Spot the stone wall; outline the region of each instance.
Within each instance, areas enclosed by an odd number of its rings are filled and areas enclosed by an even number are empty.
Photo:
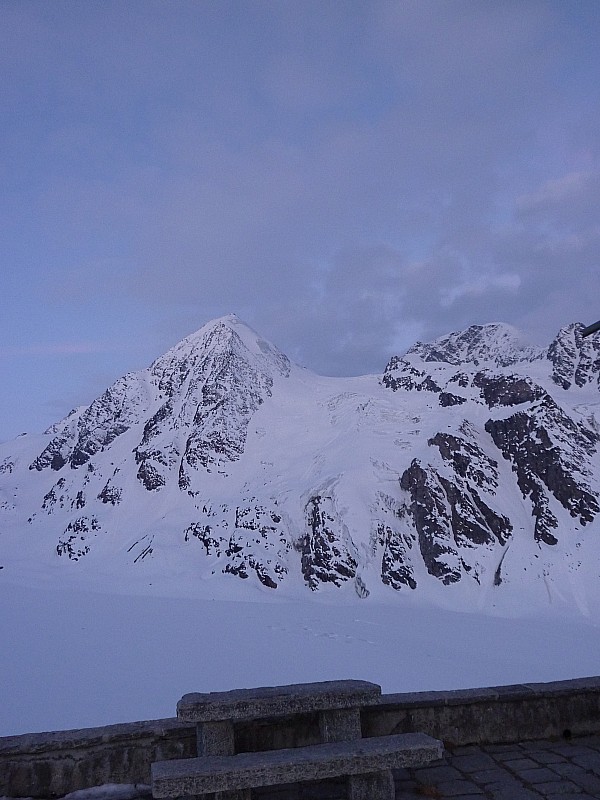
[[[374,736],[414,731],[427,733],[451,745],[506,742],[539,738],[568,737],[600,732],[600,677],[552,683],[520,685],[457,691],[383,695],[379,704],[362,710],[363,736]],[[172,718],[80,730],[34,734],[0,738],[0,794],[12,797],[56,797],[78,789],[109,783],[149,783],[150,764],[156,760],[195,756],[195,729]],[[319,739],[317,715],[304,716],[240,725],[236,732],[238,750],[260,750],[317,743]]]
[[[189,726],[182,726],[175,718],[144,722],[128,723],[97,728],[32,734],[0,738],[0,795],[12,797],[45,797],[60,796],[77,789],[109,783],[148,783],[151,761],[193,756],[195,747],[195,730]]]
[[[566,681],[451,691],[385,695],[377,707],[363,709],[365,735],[382,735],[420,730],[453,745],[512,742],[542,738],[568,738],[600,732],[600,676]]]

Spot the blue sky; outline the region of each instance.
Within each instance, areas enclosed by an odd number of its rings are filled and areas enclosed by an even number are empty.
[[[577,320],[588,323],[600,318],[600,3],[592,0],[408,0],[404,2],[274,2],[193,2],[186,0],[0,0],[0,386],[0,440],[42,428],[94,397],[124,372],[138,369],[211,318],[233,311],[295,359],[323,374],[353,374],[382,371],[389,356],[422,339],[478,323],[502,320],[516,325],[535,341],[548,341],[561,325]]]

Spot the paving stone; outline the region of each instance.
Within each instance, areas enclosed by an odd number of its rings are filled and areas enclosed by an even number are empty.
[[[574,774],[568,777],[570,780],[587,792],[595,794],[596,797],[600,797],[600,778],[596,775],[588,773],[582,773],[580,774]]]
[[[467,795],[461,795],[455,796],[454,795],[453,800],[481,800],[481,795],[479,794],[469,794]]]
[[[444,765],[443,766],[415,769],[413,774],[418,782],[426,784],[435,783],[442,781],[459,780],[463,778],[462,774],[452,766]]]
[[[552,747],[553,751],[568,758],[571,758],[580,756],[597,754],[596,750],[588,746],[573,744],[557,744]]]
[[[511,789],[517,790],[524,787],[524,784],[513,776],[507,774],[500,780],[490,784],[485,787],[485,793],[496,792],[502,790],[507,791]]]
[[[508,776],[513,779],[512,774],[508,773],[496,766],[495,768],[471,773],[469,777],[474,781],[479,784],[485,785],[500,782]]]
[[[548,794],[545,796],[545,800],[598,800],[597,796],[592,796],[585,794],[568,793],[564,794]]]
[[[456,748],[443,759],[423,768],[399,769],[394,771],[396,800],[488,800],[600,800],[600,735],[567,742],[552,742],[548,740],[506,745],[470,745]],[[257,793],[257,800],[341,800],[346,797],[345,784],[331,781],[318,784],[303,784],[287,787],[264,789]]]
[[[519,770],[517,774],[521,780],[534,785],[539,783],[543,783],[555,781],[559,781],[563,778],[551,770],[543,767],[539,767],[536,769],[531,769]]]
[[[526,769],[532,769],[539,768],[539,766],[534,760],[527,758],[519,758],[521,759],[508,760],[503,762],[505,767],[516,772]]]
[[[541,751],[532,751],[534,750],[528,752],[528,757],[533,759],[541,764],[545,764],[566,763],[566,758],[554,752],[545,750]]]
[[[465,755],[470,754],[477,753],[481,752],[481,747],[478,745],[464,745],[462,746],[458,746],[453,748],[451,752],[451,756],[454,757],[460,755]]]
[[[445,755],[443,758],[434,760],[429,762],[428,761],[428,766],[433,767],[444,766],[449,764],[449,759],[450,758]]]
[[[540,800],[540,794],[526,788],[519,784],[503,784],[496,788],[488,788],[489,796],[494,800]]]
[[[494,759],[498,761],[504,762],[527,758],[525,751],[520,750],[513,747],[510,751],[506,751],[493,754]]]
[[[600,774],[600,753],[595,753],[591,750],[590,752],[582,755],[576,755],[572,757],[572,762],[577,765],[582,767],[585,769],[594,771],[596,773]]]
[[[551,792],[554,795],[577,794],[583,791],[571,781],[559,781],[557,782],[536,784],[535,788],[544,796]]]
[[[490,755],[480,752],[476,753],[454,756],[451,761],[453,766],[463,772],[470,773],[474,772],[478,770],[490,769],[495,767],[496,763]]]
[[[586,774],[586,771],[581,767],[569,762],[563,762],[565,763],[551,764],[549,768],[558,774],[564,777],[573,779],[577,776]]]
[[[577,744],[585,746],[589,746],[595,749],[600,748],[600,735],[594,735],[582,736],[577,738]]]
[[[481,795],[483,794],[482,790],[469,781],[461,780],[439,782],[436,787],[439,792],[441,797],[446,798],[455,797],[460,795],[471,794]]]
[[[401,791],[412,791],[416,790],[419,785],[415,780],[409,780],[395,781],[396,792]]]
[[[520,748],[525,751],[536,751],[550,748],[556,743],[549,740],[536,740],[534,741],[528,741],[519,743]]]
[[[406,780],[410,779],[411,775],[409,768],[400,768],[392,770],[392,774],[395,781]]]

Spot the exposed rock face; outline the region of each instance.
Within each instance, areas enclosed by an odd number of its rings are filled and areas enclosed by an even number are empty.
[[[583,339],[582,332],[585,327],[578,322],[562,329],[548,349],[548,357],[553,366],[552,379],[556,384],[564,389],[569,389],[574,383],[578,388],[593,382],[597,384],[600,380],[600,337],[594,335]]]
[[[388,388],[394,391],[401,389],[409,391],[426,391],[439,393],[441,389],[430,376],[423,370],[416,369],[409,361],[399,357],[393,357],[387,366],[382,379],[383,384]]]
[[[228,463],[236,460],[243,454],[247,428],[251,416],[271,393],[273,378],[250,353],[237,333],[223,321],[206,334],[191,352],[181,348],[157,361],[150,369],[160,393],[166,395],[166,400],[145,424],[141,441],[135,449],[136,461],[139,465],[137,477],[150,492],[165,486],[169,474],[177,467],[179,488],[194,493],[193,478],[200,467],[208,471],[221,469]],[[276,367],[285,371],[286,365],[280,360]]]
[[[302,572],[308,586],[315,591],[321,583],[333,583],[336,587],[356,576],[357,561],[349,551],[347,531],[340,524],[341,520],[330,497],[314,496],[309,501],[306,507],[307,521],[307,529],[300,543]]]
[[[543,349],[523,343],[517,330],[506,324],[489,324],[487,325],[473,325],[463,331],[457,332],[441,337],[430,343],[418,342],[407,351],[407,356],[417,355],[422,362],[442,362],[456,366],[467,364],[479,365],[483,363],[492,364],[496,367],[508,367],[514,364],[527,361],[532,362],[543,358]]]
[[[460,581],[463,570],[470,574],[474,568],[465,564],[459,553],[484,545],[506,544],[512,532],[512,525],[508,517],[493,510],[483,499],[483,492],[493,495],[498,483],[497,464],[476,445],[465,438],[439,433],[428,441],[428,446],[437,448],[444,463],[438,470],[429,463],[425,469],[416,458],[402,475],[401,486],[410,496],[405,513],[410,515],[418,533],[420,549],[428,572],[446,584]],[[471,577],[479,577],[476,570]]]
[[[115,485],[109,480],[105,485],[102,490],[97,496],[97,498],[106,504],[110,504],[114,506],[120,504],[122,493],[122,489]]]
[[[275,589],[287,573],[285,558],[291,548],[285,524],[275,509],[267,509],[256,504],[256,498],[251,498],[247,505],[230,509],[224,504],[218,510],[204,504],[201,511],[201,519],[189,525],[184,532],[184,542],[196,540],[203,546],[205,556],[209,556],[222,573],[234,575],[246,579],[253,571],[262,585]]]
[[[429,574],[439,579],[446,585],[460,580],[460,563],[455,544],[451,521],[454,511],[448,504],[449,499],[445,489],[450,487],[435,472],[432,468],[424,469],[416,459],[403,474],[401,481],[401,488],[410,493],[410,502],[407,509],[411,516],[418,534],[420,551]]]
[[[545,393],[542,388],[533,384],[531,380],[514,375],[495,375],[478,372],[473,379],[473,385],[480,388],[484,400],[490,409],[495,407],[510,406],[531,402],[541,398]]]
[[[54,427],[55,435],[42,452],[31,464],[30,469],[42,470],[48,467],[58,472],[67,462],[74,470],[88,462],[91,457],[109,447],[117,437],[126,432],[132,423],[137,421],[148,405],[148,397],[138,375],[127,375],[119,380],[88,407],[79,413],[75,411],[66,418],[63,425]]]
[[[396,393],[427,389],[439,392],[438,402],[442,408],[465,407],[481,402],[495,415],[485,421],[482,429],[489,434],[498,456],[510,462],[521,497],[531,505],[534,541],[551,546],[557,545],[560,525],[554,505],[555,500],[582,526],[594,521],[600,508],[590,481],[597,469],[598,426],[593,414],[577,421],[555,402],[549,392],[526,374],[530,368],[538,372],[544,361],[544,350],[521,344],[515,331],[505,326],[473,326],[466,331],[444,337],[429,344],[418,343],[403,356],[391,359],[381,383]],[[499,509],[494,498],[500,482],[497,459],[489,456],[476,442],[482,435],[471,426],[467,437],[440,431],[428,439],[428,448],[436,448],[446,468],[434,454],[414,459],[402,475],[400,484],[409,495],[402,515],[407,515],[418,533],[419,549],[427,571],[445,584],[457,583],[466,575],[479,580],[479,567],[464,559],[470,548],[498,548],[494,585],[502,583],[500,566],[513,531],[509,508]],[[552,381],[565,389],[597,383],[600,372],[600,343],[582,340],[580,324],[562,330],[546,352]],[[520,410],[508,416],[504,410],[517,406]],[[469,425],[467,416],[461,427],[464,432]],[[477,369],[464,369],[471,364]]]
[[[266,355],[261,359],[252,356],[235,330],[225,322],[219,322],[196,341],[186,340],[153,364],[146,374],[128,375],[118,381],[86,409],[73,413],[50,431],[56,434],[31,464],[30,469],[41,470],[48,468],[58,471],[68,463],[74,469],[81,467],[97,454],[107,449],[120,436],[139,423],[153,406],[159,406],[144,422],[141,440],[134,449],[138,480],[151,492],[165,487],[168,475],[177,464],[181,489],[190,486],[190,471],[200,466],[209,469],[237,459],[243,452],[248,421],[266,396],[270,396],[273,378],[267,366],[284,374],[290,369],[284,356],[275,352],[269,366]]]
[[[456,395],[450,392],[440,392],[439,399],[439,405],[443,407],[448,407],[456,405],[460,405],[466,402],[466,398]]]
[[[411,557],[413,549],[417,551],[417,536],[415,530],[408,525],[403,512],[404,506],[392,496],[383,492],[379,492],[374,510],[375,540],[373,550],[376,554],[378,548],[382,549],[381,568],[381,581],[395,590],[415,589],[417,585]]]
[[[96,532],[100,530],[100,526],[96,517],[81,516],[68,523],[63,536],[59,540],[56,551],[59,556],[66,556],[73,561],[77,561],[82,557],[90,552],[90,547],[89,540],[95,536]]]
[[[588,482],[592,469],[590,458],[594,453],[600,437],[595,432],[575,423],[547,394],[539,404],[526,411],[518,412],[507,418],[488,421],[485,426],[505,458],[512,462],[523,497],[529,497],[532,504],[532,513],[535,518],[535,539],[554,546],[558,541],[552,531],[558,527],[558,519],[549,509],[549,492],[553,495],[564,508],[583,525],[592,521],[600,509],[597,499],[590,489]]]
[[[591,542],[600,541],[600,416],[599,412],[600,336],[582,340],[580,324],[565,327],[547,349],[526,345],[510,325],[476,325],[428,343],[419,343],[389,362],[381,378],[320,378],[291,364],[285,356],[233,317],[224,317],[182,341],[142,372],[124,376],[87,407],[75,410],[40,437],[24,437],[0,446],[0,542],[3,564],[10,570],[10,553],[20,554],[26,529],[28,546],[63,565],[84,561],[88,569],[125,571],[128,580],[155,583],[170,573],[173,580],[252,585],[261,590],[299,585],[312,591],[354,591],[361,598],[380,592],[456,592],[507,592],[524,581],[561,582],[560,593],[568,592],[561,571],[579,576],[586,546],[586,570],[600,582],[600,547],[596,546],[598,566],[589,566]]]

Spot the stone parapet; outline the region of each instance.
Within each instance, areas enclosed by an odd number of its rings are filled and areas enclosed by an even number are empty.
[[[481,744],[511,742],[543,738],[581,736],[600,732],[600,677],[591,677],[564,681],[525,684],[462,690],[383,695],[377,707],[363,710],[363,730],[368,736],[415,731],[420,731],[453,745]]]
[[[382,695],[377,704],[361,708],[362,736],[378,736],[398,733],[421,732],[452,745],[485,744],[581,736],[600,732],[600,676],[566,681],[441,692],[426,692]],[[150,765],[153,761],[194,757],[196,749],[196,726],[169,718],[79,730],[30,734],[0,738],[0,795],[11,797],[44,797],[59,796],[78,789],[109,783],[150,783]],[[312,745],[320,740],[319,721],[317,713],[240,724],[235,733],[240,752]]]

